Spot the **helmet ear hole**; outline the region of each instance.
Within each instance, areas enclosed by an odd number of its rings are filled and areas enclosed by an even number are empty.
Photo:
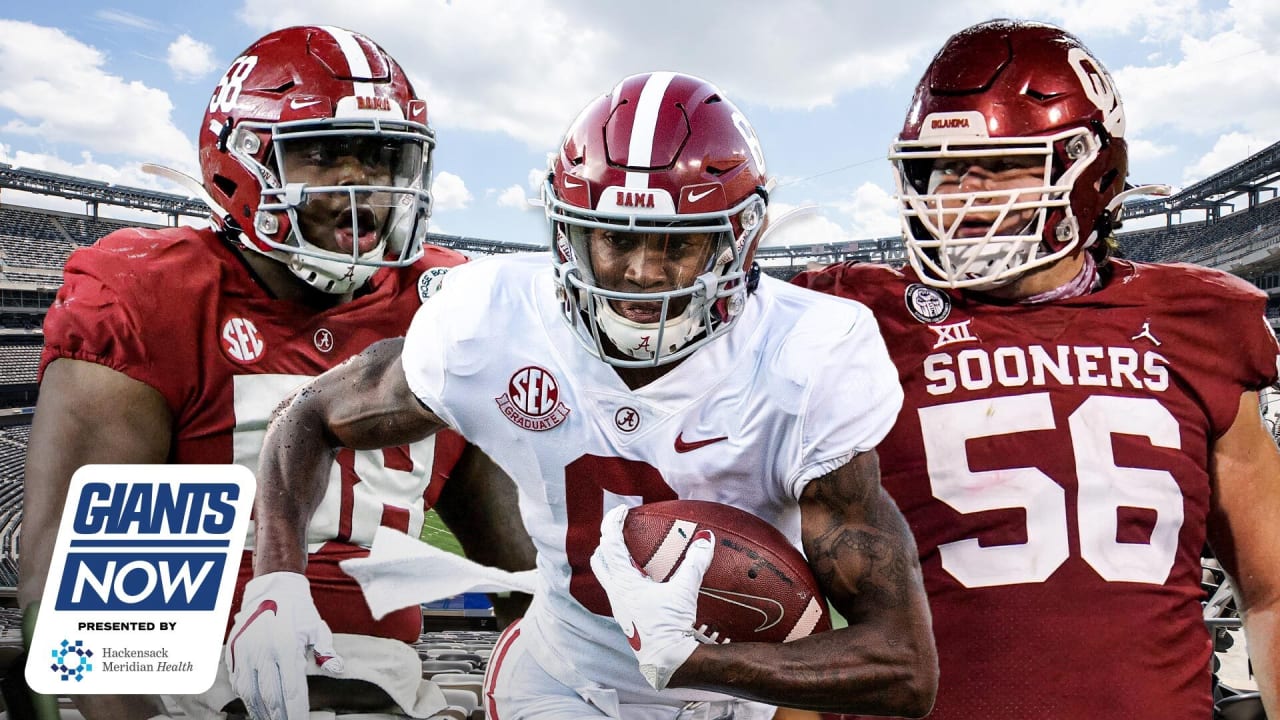
[[[1099,190],[1102,192],[1106,192],[1111,189],[1112,185],[1118,181],[1119,177],[1119,171],[1112,169],[1106,172],[1101,178],[1099,184]],[[1124,188],[1117,188],[1117,192],[1122,189]]]
[[[214,174],[212,178],[214,184],[218,191],[228,198],[234,196],[237,186],[234,181],[220,174]]]

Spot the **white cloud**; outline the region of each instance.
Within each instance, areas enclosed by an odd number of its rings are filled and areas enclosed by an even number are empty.
[[[104,70],[104,54],[94,47],[86,45],[56,29],[10,20],[0,20],[0,67],[23,68],[22,72],[8,72],[0,83],[0,112],[11,116],[0,128],[0,134],[13,138],[20,136],[37,139],[42,146],[66,145],[92,148],[97,154],[118,154],[155,161],[189,170],[195,168],[196,150],[188,136],[172,123],[173,106],[167,93],[136,81],[129,82]],[[47,61],[48,57],[59,58],[55,64]]]
[[[472,194],[467,188],[461,176],[444,171],[436,173],[432,185],[432,192],[435,210],[458,210],[466,208],[474,199]]]
[[[534,168],[529,171],[527,178],[527,183],[530,190],[534,191],[535,195],[539,197],[549,171],[545,169]]]
[[[1163,40],[1180,35],[1190,25],[1205,26],[1209,19],[1197,0],[1162,0],[1158,2],[1140,2],[1132,0],[1002,0],[991,4],[990,18],[1002,16],[1039,19],[1057,24],[1080,36],[1128,35],[1135,32],[1142,33],[1133,39],[1146,42]]]
[[[94,12],[94,17],[109,23],[135,29],[150,31],[159,31],[161,28],[159,24],[147,18],[116,9],[102,9]]]
[[[197,80],[218,69],[213,57],[213,50],[210,45],[196,40],[183,33],[168,46],[166,59],[170,69],[179,80],[186,81]]]
[[[715,81],[735,102],[801,109],[830,104],[840,95],[859,88],[883,86],[916,71],[915,66],[948,32],[984,17],[988,11],[978,3],[956,9],[943,2],[925,12],[911,4],[826,3],[810,0],[783,3],[749,0],[739,3],[690,3],[679,0],[653,0],[643,3],[598,3],[587,0],[535,0],[513,4],[495,0],[478,0],[462,3],[439,0],[389,0],[355,5],[344,0],[247,0],[239,17],[259,31],[299,22],[325,22],[367,32],[402,62],[429,100],[434,124],[505,133],[540,149],[552,146],[576,111],[627,74],[674,67]],[[693,42],[687,32],[672,32],[672,27],[706,28]],[[885,33],[889,27],[913,27],[911,33]]]
[[[1171,145],[1158,143],[1151,140],[1139,138],[1127,138],[1128,152],[1131,167],[1140,163],[1144,163],[1168,156],[1175,152],[1176,148]]]
[[[901,230],[897,212],[897,203],[889,192],[875,183],[865,182],[855,190],[850,200],[836,204],[837,208],[852,219],[849,231],[856,238],[865,239],[885,237],[898,234]]]
[[[528,202],[528,190],[517,183],[505,189],[498,195],[497,204],[501,207],[507,207],[522,210],[529,210],[533,208]]]
[[[774,200],[770,204],[769,213],[771,220],[770,230],[763,244],[771,246],[845,242],[872,239],[897,235],[900,231],[896,204],[891,195],[875,183],[867,182],[860,185],[848,199],[816,206],[812,204],[794,205]]]
[[[1181,55],[1176,61],[1149,67],[1125,67],[1115,71],[1116,82],[1124,98],[1131,136],[1146,137],[1164,127],[1199,134],[1209,134],[1238,129],[1254,132],[1267,131],[1268,137],[1278,137],[1274,129],[1280,124],[1280,103],[1258,101],[1280,94],[1280,77],[1272,70],[1280,61],[1280,49],[1271,38],[1260,38],[1251,26],[1255,19],[1239,18],[1230,28],[1205,38],[1184,34],[1179,41]]]
[[[240,18],[259,31],[299,22],[326,22],[368,32],[404,64],[430,102],[434,124],[503,133],[539,149],[552,146],[575,111],[629,73],[675,68],[714,80],[735,102],[784,109],[815,108],[861,89],[913,82],[929,57],[950,34],[974,22],[1000,16],[1044,19],[1096,38],[1133,37],[1156,45],[1229,21],[1191,0],[1148,3],[1101,0],[997,0],[991,2],[839,3],[806,0],[784,3],[750,0],[735,3],[653,0],[643,3],[599,3],[588,0],[534,0],[513,4],[497,0],[389,0],[355,5],[344,0],[246,0]],[[671,27],[705,28],[695,42]],[[1257,77],[1269,72],[1269,64],[1257,63],[1249,72]],[[1180,113],[1195,113],[1201,105],[1186,102]],[[1237,0],[1264,10],[1266,0]],[[1227,83],[1237,89],[1251,87],[1248,82]]]
[[[1213,148],[1185,169],[1182,180],[1185,185],[1190,185],[1230,166],[1269,146],[1275,138],[1266,139],[1255,134],[1233,132],[1219,137]]]
[[[782,246],[843,243],[856,239],[848,233],[846,229],[810,206],[793,206],[783,203],[771,202],[769,210],[771,224],[766,235],[760,245],[769,247]]]

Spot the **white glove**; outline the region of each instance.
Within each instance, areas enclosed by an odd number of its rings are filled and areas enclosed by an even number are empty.
[[[328,673],[342,673],[346,663],[334,653],[332,633],[315,608],[307,578],[302,574],[291,572],[273,572],[254,578],[246,584],[242,603],[227,643],[225,658],[235,692],[244,702],[249,715],[256,720],[306,720],[310,712],[305,663],[313,661]]]
[[[592,571],[608,596],[615,619],[620,625],[639,661],[640,669],[648,683],[657,690],[664,690],[672,675],[704,640],[694,629],[699,589],[703,577],[712,560],[714,549],[714,537],[710,531],[700,530],[694,536],[680,565],[666,582],[658,582],[645,575],[634,563],[623,539],[622,530],[627,510],[626,506],[617,506],[604,515],[601,527],[601,541],[591,558]]]

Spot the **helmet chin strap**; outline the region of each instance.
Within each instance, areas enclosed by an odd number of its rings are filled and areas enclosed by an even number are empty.
[[[596,320],[601,330],[619,351],[636,360],[652,360],[658,355],[669,355],[683,347],[703,330],[700,312],[696,312],[692,300],[682,314],[663,323],[637,323],[617,313],[607,299],[601,297],[597,307]],[[660,333],[665,348],[655,347]]]
[[[295,226],[291,231],[299,246],[309,251],[331,255],[335,257],[319,257],[315,255],[272,251],[272,257],[282,260],[293,274],[313,288],[329,294],[343,294],[353,291],[366,283],[380,269],[377,265],[352,263],[350,257],[324,250],[305,240]],[[373,260],[381,255],[386,242],[382,240],[372,249],[358,257],[362,260]]]

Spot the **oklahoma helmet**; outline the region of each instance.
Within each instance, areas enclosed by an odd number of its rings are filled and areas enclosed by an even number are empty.
[[[909,261],[925,282],[936,286],[987,289],[1012,281],[1032,268],[1046,265],[1106,238],[1116,221],[1128,170],[1124,110],[1110,75],[1077,38],[1058,28],[1040,23],[994,20],[975,25],[952,36],[933,59],[919,82],[899,137],[891,149]],[[947,161],[1018,156],[1044,163],[1041,187],[937,194],[931,179],[935,166]],[[1029,222],[1011,234],[997,234],[995,222],[984,236],[958,237],[966,213],[1015,213],[1034,209]],[[953,207],[943,213],[944,196]]]

